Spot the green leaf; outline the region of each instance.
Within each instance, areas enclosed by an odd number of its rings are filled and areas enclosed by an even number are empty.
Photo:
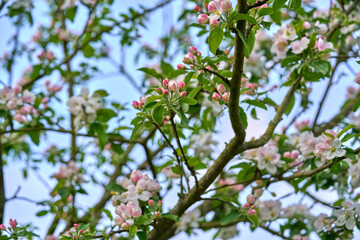
[[[255,18],[247,14],[240,13],[236,14],[234,17],[233,15],[233,20],[245,20],[252,24],[257,24],[257,22]]]
[[[86,58],[90,58],[94,56],[95,52],[95,49],[89,44],[87,44],[83,49],[83,51],[82,49],[84,55]]]
[[[237,31],[238,35],[241,39],[244,45],[245,55],[246,53],[249,54],[249,48],[247,43],[245,39],[243,34],[236,28],[235,28]]]
[[[36,216],[40,217],[43,216],[44,216],[49,213],[48,212],[47,210],[43,210],[41,211],[37,213],[36,212]]]
[[[275,0],[273,4],[273,8],[274,12],[280,9],[284,6],[287,1],[288,0]]]
[[[239,107],[240,115],[241,122],[244,128],[246,129],[248,125],[247,116],[243,108]]]
[[[138,69],[138,70],[150,75],[156,78],[162,79],[160,78],[162,78],[161,74],[157,73],[155,69],[145,68],[142,68]]]
[[[94,97],[98,97],[101,98],[105,97],[109,95],[106,90],[101,89],[96,91],[95,91],[92,96]]]
[[[181,120],[181,125],[185,127],[187,127],[189,123],[189,121],[185,114],[181,111],[176,111],[176,112],[179,116]]]
[[[171,65],[167,63],[162,60],[161,59],[160,67],[162,71],[165,75],[170,75],[168,74],[174,70],[172,66]]]
[[[231,213],[222,218],[220,223],[222,224],[220,225],[225,225],[234,221],[236,221],[240,219],[241,218],[241,214],[238,212],[231,212]]]
[[[310,66],[316,70],[316,71],[322,73],[320,74],[326,75],[331,69],[331,64],[327,61],[319,60],[321,61],[314,61],[309,63],[309,67]]]
[[[165,213],[161,215],[163,216],[161,217],[164,217],[172,220],[176,222],[180,221],[179,220],[179,216],[173,214]]]
[[[270,7],[266,8],[260,8],[258,12],[258,15],[259,17],[272,14],[274,12],[272,8]]]
[[[118,184],[114,182],[111,183],[105,188],[109,191],[117,192],[121,193],[126,191],[123,187]]]
[[[214,54],[215,56],[217,50],[220,45],[223,38],[224,33],[222,28],[215,28],[210,32],[209,36],[208,41],[210,52]]]
[[[197,95],[197,93],[202,89],[201,85],[200,87],[194,88],[188,95],[188,97],[193,98]]]
[[[142,231],[138,231],[140,232],[137,232],[137,236],[139,239],[140,240],[147,240],[147,237],[146,232]]]
[[[245,50],[245,57],[248,58],[249,58],[250,55],[253,49],[255,41],[255,35],[254,31],[250,31],[250,32],[247,38],[246,37],[246,42],[248,46],[248,50],[246,47]]]
[[[137,232],[137,227],[134,225],[130,225],[129,230],[129,234],[132,239],[136,234]]]
[[[138,124],[140,122],[146,119],[142,116],[138,116],[136,117],[131,121],[131,125],[135,125],[134,126]]]
[[[300,60],[302,59],[297,55],[291,55],[293,56],[289,56],[281,60],[281,67],[286,67],[288,64],[299,61]]]
[[[107,216],[111,221],[113,221],[113,217],[111,213],[108,209],[102,209],[102,210]]]
[[[94,130],[97,134],[97,136],[99,140],[99,144],[102,149],[108,142],[108,137],[102,124],[98,123],[95,122],[94,124],[93,122],[93,126]]]
[[[102,122],[107,122],[112,118],[117,116],[117,115],[113,110],[109,109],[101,108],[103,109],[98,109],[97,111],[97,115],[96,120]]]
[[[295,103],[295,98],[293,95],[292,98],[291,98],[289,103],[287,107],[286,108],[285,112],[283,112],[287,115],[289,115],[291,112]]]
[[[65,14],[66,18],[70,20],[72,22],[74,21],[77,10],[77,7],[70,7],[72,8],[67,8],[65,12]]]
[[[301,7],[302,0],[290,0],[289,5],[290,9],[295,10]]]
[[[185,103],[191,105],[196,105],[197,103],[198,102],[194,99],[190,97],[182,97],[184,98],[180,98],[180,102],[183,103]]]
[[[134,128],[131,135],[130,140],[133,140],[136,135],[136,134],[140,128],[143,124],[143,122],[139,122]]]
[[[164,107],[160,105],[161,106],[156,107],[153,112],[153,118],[158,125],[161,125],[163,120],[164,111]]]
[[[360,106],[360,98],[358,98],[357,101],[353,107],[353,110],[355,113]]]
[[[251,222],[255,225],[256,228],[258,225],[258,217],[255,215],[250,216],[249,214],[248,218],[250,221]]]
[[[249,99],[247,100],[242,101],[249,104],[250,105],[251,105],[261,108],[265,110],[267,110],[267,108],[265,104],[261,102],[256,100],[252,100]]]
[[[35,145],[39,145],[40,141],[40,132],[38,131],[32,131],[34,132],[29,132],[28,134],[32,141]]]
[[[194,73],[195,72],[189,72],[186,76],[184,80],[186,87],[188,86],[191,79]]]
[[[347,126],[337,134],[337,138],[339,138],[343,135],[342,134],[355,127],[357,127],[355,125],[351,124]]]

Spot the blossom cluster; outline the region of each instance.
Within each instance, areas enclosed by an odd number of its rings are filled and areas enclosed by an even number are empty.
[[[294,150],[284,152],[282,157],[292,160],[289,165],[290,167],[295,166],[301,166],[302,161],[314,156],[317,157],[315,164],[319,166],[329,160],[331,160],[337,157],[343,157],[347,151],[342,148],[341,140],[337,137],[337,133],[332,130],[326,130],[323,134],[318,137],[315,137],[312,132],[306,131],[297,134],[291,135],[287,141],[287,143],[295,147]],[[281,160],[281,155],[275,141],[267,145],[259,148],[246,151],[243,157],[248,160],[255,160],[257,163],[260,170],[266,170],[273,175],[277,172],[277,167],[281,167],[286,163]]]
[[[115,218],[115,224],[119,226],[124,229],[128,229],[132,225],[134,224],[134,220],[142,215],[141,204],[147,204],[151,205],[155,202],[150,198],[158,193],[161,189],[161,187],[156,180],[150,179],[148,175],[140,172],[139,170],[135,170],[131,173],[129,178],[125,177],[121,179],[118,183],[125,191],[121,193],[114,193],[112,200],[113,205],[116,206],[115,212],[117,215]]]
[[[296,33],[295,28],[289,24],[281,27],[274,35],[274,41],[271,50],[274,53],[281,59],[285,58],[289,46],[290,44],[291,51],[296,54],[300,54],[309,47],[310,39],[306,36],[302,37],[300,40],[296,40],[298,37]],[[333,44],[330,42],[328,42],[325,36],[320,35],[316,40],[314,48],[315,52],[322,52],[328,49],[331,50],[333,49]],[[320,59],[327,60],[330,56],[329,52],[322,55]],[[304,22],[303,28],[307,29],[311,27],[311,24],[308,22]],[[317,22],[314,27],[322,26],[323,24],[319,25]],[[322,30],[320,33],[321,34],[325,33]]]
[[[220,21],[218,20],[226,21],[229,12],[230,13],[232,9],[232,4],[230,0],[214,0],[216,1],[212,1],[206,6],[208,11],[211,15],[203,14],[198,15],[197,20],[199,24],[203,25],[210,24],[211,27],[216,28],[220,26]]]
[[[36,115],[37,111],[32,105],[36,99],[35,95],[28,90],[23,91],[21,86],[18,85],[13,88],[6,86],[2,89],[0,89],[0,103],[2,107],[10,111],[15,110],[14,120],[20,123],[25,123],[29,121],[28,116],[33,114]]]
[[[84,126],[95,121],[96,117],[96,110],[102,107],[102,105],[100,101],[100,96],[93,94],[90,98],[89,95],[89,89],[85,87],[83,87],[79,96],[73,96],[68,100],[67,105],[69,108],[69,110],[75,117],[74,121],[76,132]]]
[[[81,169],[78,167],[74,161],[69,161],[65,166],[61,166],[58,172],[53,175],[53,177],[59,180],[65,180],[68,186],[69,185],[74,182],[75,183],[79,184],[83,182],[84,182],[83,174],[81,173]]]

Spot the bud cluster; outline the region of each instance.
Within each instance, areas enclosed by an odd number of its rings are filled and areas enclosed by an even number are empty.
[[[211,28],[216,28],[220,26],[220,20],[226,21],[227,18],[232,8],[232,4],[230,0],[214,0],[216,1],[212,1],[207,5],[207,9],[209,14],[202,14],[198,15],[197,20],[200,25],[204,25],[209,24]]]
[[[215,101],[219,101],[221,99],[226,103],[228,103],[230,98],[230,94],[227,92],[226,91],[226,87],[222,84],[218,84],[217,89],[216,87],[217,92],[214,92],[212,96],[212,99]]]
[[[147,96],[142,96],[139,101],[134,100],[132,104],[132,106],[136,109],[140,110],[143,109],[143,108],[145,104],[145,102],[147,98]]]

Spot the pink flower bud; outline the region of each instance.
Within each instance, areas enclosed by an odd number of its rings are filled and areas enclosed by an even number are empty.
[[[355,78],[355,82],[359,84],[360,86],[360,73],[359,73],[357,74],[356,74]]]
[[[262,189],[258,188],[254,190],[254,195],[257,199],[258,198],[262,195],[263,191]]]
[[[23,106],[20,111],[22,114],[30,114],[33,110],[33,106],[27,105],[25,106]]]
[[[303,29],[307,30],[307,29],[311,28],[311,24],[307,21],[304,21],[303,25]]]
[[[298,158],[300,154],[298,150],[293,150],[291,153],[291,158],[296,159]]]
[[[40,101],[44,104],[47,104],[49,101],[50,100],[46,97],[45,97]]]
[[[249,210],[248,214],[251,216],[252,216],[256,214],[256,210],[254,209],[250,209],[252,210]]]
[[[155,204],[154,200],[150,199],[149,201],[148,199],[148,203],[151,207],[152,206]]]
[[[231,4],[230,0],[223,0],[221,3],[221,7],[223,12],[227,12],[231,11],[232,7],[232,2]]]
[[[171,80],[168,85],[168,89],[173,92],[177,91],[178,87],[179,88],[178,84],[175,80]]]
[[[162,200],[159,200],[158,203],[159,206],[163,205],[162,204]],[[167,117],[168,117],[168,116],[167,115]],[[170,118],[169,117],[169,119],[170,119]]]
[[[189,50],[192,54],[196,55],[198,51],[196,47],[191,46],[190,45]]]
[[[197,19],[197,20],[200,25],[204,25],[208,23],[209,21],[209,19],[207,15],[206,14],[202,14],[198,16]]]
[[[263,181],[261,180],[257,180],[255,181],[257,185],[258,186],[263,186]]]
[[[184,97],[188,94],[186,93],[188,92],[184,91],[180,93],[180,97]]]
[[[212,96],[212,98],[215,102],[216,101],[220,100],[221,97],[218,93],[214,92]]]
[[[17,84],[14,88],[14,92],[17,94],[21,93],[22,89],[22,87],[18,85]]]
[[[226,88],[223,84],[219,84],[217,87],[217,91],[221,94],[224,94],[226,90]]]
[[[179,90],[180,88],[181,90],[185,88],[185,82],[181,81],[178,83]]]
[[[155,90],[159,93],[163,92],[162,91],[162,88],[160,87],[159,87]]]
[[[256,89],[257,88],[257,84],[253,83],[249,83],[249,85],[248,83],[246,87],[252,89]]]
[[[254,195],[250,194],[246,197],[246,199],[249,204],[253,204],[255,201],[256,200]]]
[[[78,228],[80,226],[77,224],[72,225],[75,227],[73,228]]]
[[[200,6],[196,5],[193,9],[193,10],[198,12],[202,12],[202,8]]]
[[[225,49],[227,50],[224,50],[224,53],[227,57],[230,53],[230,50],[229,49]]]
[[[213,68],[210,66],[206,66],[205,68],[210,71],[213,71]]]
[[[134,100],[132,104],[132,105],[135,109],[139,109],[140,107],[140,103],[139,102]]]
[[[161,214],[158,210],[156,213],[155,211],[155,216],[157,216],[157,217],[161,215]]]
[[[15,101],[11,100],[7,102],[9,103],[6,104],[6,106],[8,109],[9,110],[14,110],[15,109],[17,105]]]
[[[222,100],[226,103],[228,103],[230,98],[230,96],[228,92],[225,92],[222,96]]]
[[[10,219],[10,224],[11,228],[15,228],[17,224],[17,223],[16,219],[12,220],[14,219]]]
[[[167,89],[163,89],[163,95],[165,95],[165,96],[169,94],[169,91]]]
[[[207,7],[209,12],[214,13],[217,9],[218,11],[219,6],[217,2],[215,1],[213,1],[209,3]]]
[[[177,67],[178,70],[186,70],[186,67],[182,64],[178,64]]]
[[[162,83],[165,88],[168,84],[169,82],[169,79],[165,78],[167,79],[164,79]]]
[[[247,202],[244,204],[244,208],[249,209],[250,208],[250,204]]]
[[[83,232],[83,230],[80,230],[79,233],[82,234]]]
[[[16,115],[15,113],[14,120],[20,123],[22,123],[26,122],[26,120],[23,115],[22,115],[18,113]]]
[[[3,225],[5,224],[0,224],[0,230],[5,230],[7,228]]]
[[[284,155],[285,158],[291,158],[291,152],[285,152]]]
[[[213,28],[218,28],[220,25],[219,21],[215,19],[211,21],[210,22],[210,26]]]

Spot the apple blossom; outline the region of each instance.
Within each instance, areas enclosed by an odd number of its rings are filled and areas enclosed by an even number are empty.
[[[209,19],[207,15],[206,14],[202,14],[198,16],[197,19],[197,20],[200,25],[204,25],[208,23],[209,21]]]
[[[308,38],[304,37],[299,41],[295,41],[291,43],[291,46],[292,50],[295,54],[299,54],[301,53],[307,48],[310,41]]]

